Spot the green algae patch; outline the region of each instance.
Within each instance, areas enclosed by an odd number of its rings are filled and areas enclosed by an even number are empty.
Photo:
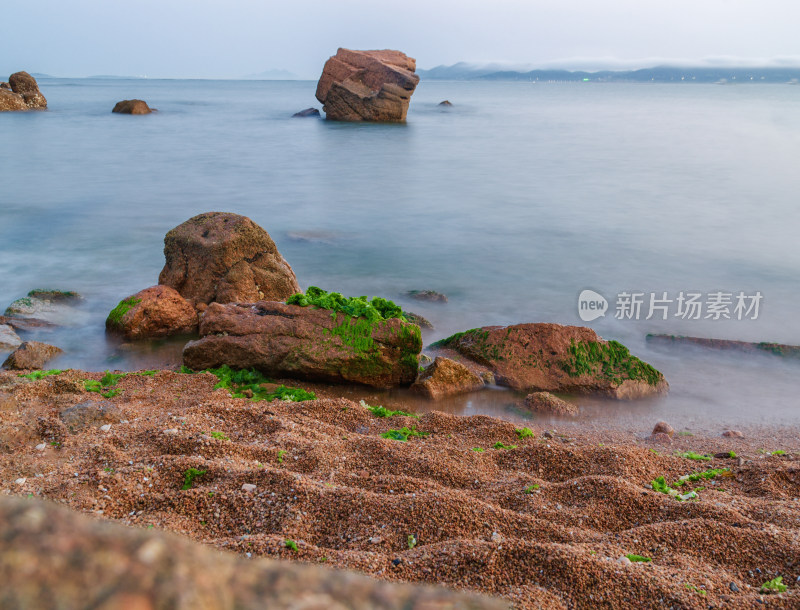
[[[79,293],[72,291],[66,291],[55,289],[47,289],[37,288],[27,292],[27,297],[43,300],[47,300],[55,302],[76,300],[82,298]]]
[[[271,380],[255,369],[234,370],[226,364],[221,367],[202,371],[215,375],[219,380],[214,389],[227,389],[233,398],[247,398],[253,401],[263,401],[284,400],[299,402],[316,399],[316,395],[301,388],[291,387],[281,385],[276,388],[267,388],[262,384],[271,384]],[[193,372],[187,368],[187,372]]]
[[[57,369],[52,369],[50,370],[44,370],[34,371],[30,373],[22,374],[18,374],[18,377],[26,378],[34,381],[42,379],[49,376],[57,375],[63,372],[63,370]]]
[[[561,368],[571,377],[586,375],[602,378],[617,384],[621,383],[626,380],[640,380],[654,386],[663,381],[663,375],[653,367],[630,354],[628,348],[614,340],[605,343],[597,342],[578,342],[572,341],[568,350],[569,354],[568,358],[560,363]]]
[[[314,286],[310,286],[305,293],[297,293],[288,298],[286,303],[298,305],[303,307],[311,306],[336,312],[340,312],[354,318],[364,318],[371,323],[396,318],[406,321],[401,308],[392,301],[379,297],[370,299],[366,296],[354,297],[345,297],[339,293],[326,291]]]
[[[122,319],[126,313],[136,305],[141,302],[141,299],[130,297],[119,302],[118,304],[109,314],[106,321],[106,326],[109,328],[120,328],[122,325]]]

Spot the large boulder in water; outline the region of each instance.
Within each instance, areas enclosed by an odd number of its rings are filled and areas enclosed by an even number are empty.
[[[32,109],[47,109],[47,102],[45,98],[41,93],[35,78],[26,72],[22,71],[11,75],[8,81],[12,91],[22,97],[27,108]]]
[[[159,284],[171,287],[193,304],[209,303],[254,302],[262,300],[283,300],[300,291],[294,272],[278,251],[275,244],[267,232],[247,217],[230,213],[210,212],[193,217],[166,234],[164,251],[166,263],[159,277]]]
[[[153,111],[144,100],[133,99],[131,100],[124,100],[116,103],[111,113],[138,115],[150,114]]]
[[[492,326],[468,330],[436,343],[435,347],[452,350],[492,370],[498,383],[519,390],[602,395],[620,399],[634,399],[668,392],[668,385],[663,375],[653,367],[630,354],[627,348],[615,341],[604,341],[591,328],[544,323],[531,323],[505,327]]]
[[[304,307],[277,302],[262,301],[254,304],[210,304],[200,322],[200,340],[188,342],[183,353],[184,365],[197,370],[227,365],[240,369],[255,368],[267,375],[277,377],[292,377],[330,382],[347,382],[364,384],[376,387],[391,387],[411,384],[417,377],[418,357],[422,344],[419,328],[398,318],[371,322],[366,319],[314,307]]]
[[[326,63],[317,87],[316,97],[322,103],[327,119],[343,121],[405,122],[410,99],[420,78],[415,74],[416,61],[399,51],[389,50],[359,51],[341,48]]]
[[[122,334],[127,339],[142,339],[166,337],[171,335],[192,333],[196,331],[198,323],[198,316],[194,307],[175,290],[171,287],[158,285],[143,290],[121,301],[110,314],[105,322],[108,331]]]

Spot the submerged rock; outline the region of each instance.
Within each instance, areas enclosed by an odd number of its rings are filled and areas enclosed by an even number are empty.
[[[541,414],[574,416],[579,414],[579,410],[578,406],[562,399],[548,392],[534,392],[525,397],[523,405],[527,410]]]
[[[246,302],[251,303],[262,300],[283,300],[300,291],[294,272],[278,251],[275,244],[267,232],[247,217],[230,213],[210,212],[193,217],[167,233],[164,242],[165,265],[159,276],[159,283],[173,288],[192,304]]]
[[[177,334],[188,334],[196,331],[199,318],[194,307],[175,290],[167,286],[158,285],[143,290],[121,301],[109,315],[106,321],[106,329],[111,332],[121,333],[127,339],[142,339],[166,337]]]
[[[448,299],[446,295],[432,290],[411,290],[406,293],[407,296],[416,300],[432,302],[448,302]]]
[[[117,103],[112,110],[112,113],[128,114],[135,115],[143,115],[152,113],[153,111],[144,100],[133,99],[131,100],[124,100]]]
[[[505,326],[489,326],[458,333],[431,346],[451,349],[470,359],[491,369],[498,383],[517,390],[540,391],[602,395],[620,399],[634,399],[668,392],[668,384],[660,372],[630,354],[627,348],[617,342],[602,340],[591,328],[543,323]]]
[[[449,396],[472,392],[484,388],[484,383],[482,379],[463,365],[448,358],[442,357],[436,357],[433,363],[420,373],[416,382],[412,385],[411,389],[432,399],[437,399]]]
[[[11,326],[6,324],[0,324],[0,350],[14,350],[22,344],[22,341]]]
[[[58,355],[62,354],[63,350],[55,346],[40,342],[32,341],[28,341],[23,343],[13,352],[8,357],[3,364],[3,368],[19,370],[31,370],[42,369],[47,362]]]
[[[412,312],[404,311],[403,314],[407,321],[418,326],[422,329],[430,330],[434,328],[433,324],[428,320],[422,316],[418,314]]]
[[[262,301],[253,305],[234,303],[225,305],[214,303],[209,305],[200,323],[200,340],[188,342],[183,353],[184,365],[197,370],[227,365],[240,369],[255,368],[267,375],[278,377],[282,376],[331,382],[352,382],[378,387],[409,385],[416,380],[418,369],[418,355],[422,346],[419,328],[396,318],[371,323],[364,318],[355,318],[327,310],[275,302]]]
[[[451,107],[454,105],[448,100],[444,100],[438,104],[438,106],[443,107]]]
[[[671,344],[692,345],[714,349],[739,351],[747,353],[764,352],[778,356],[790,358],[800,358],[800,346],[765,342],[747,342],[730,340],[660,334],[647,334],[647,342]]]
[[[38,326],[42,323],[64,324],[72,322],[76,322],[76,318],[79,314],[75,307],[81,303],[82,297],[75,292],[45,289],[33,289],[26,296],[12,302],[5,310],[4,315],[11,318],[26,318],[33,322],[28,326]]]
[[[341,48],[326,63],[317,86],[316,97],[322,103],[327,119],[342,121],[400,122],[405,121],[411,96],[420,79],[415,73],[416,61],[399,51],[389,50],[360,51]]]
[[[301,111],[297,112],[291,116],[299,118],[312,117],[320,117],[320,111],[316,108],[308,108]]]

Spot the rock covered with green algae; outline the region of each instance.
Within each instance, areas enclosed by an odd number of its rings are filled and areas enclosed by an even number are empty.
[[[314,306],[267,301],[252,304],[210,304],[200,323],[200,339],[187,344],[183,353],[184,364],[195,371],[225,365],[240,369],[254,368],[268,375],[334,382],[358,383],[376,387],[408,386],[415,381],[418,371],[418,355],[422,347],[420,328],[399,317],[386,317],[382,315],[371,319],[354,310],[350,313]]]
[[[619,399],[634,399],[667,393],[669,385],[663,375],[653,367],[630,354],[626,347],[615,341],[604,341],[591,328],[545,323],[529,323],[505,327],[491,326],[464,331],[436,343],[432,347],[452,350],[492,370],[498,383],[519,390],[601,395]]]

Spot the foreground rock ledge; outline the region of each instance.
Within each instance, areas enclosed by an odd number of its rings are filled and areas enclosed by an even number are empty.
[[[166,263],[159,277],[159,284],[173,288],[195,306],[199,304],[240,302],[251,303],[262,300],[283,300],[300,291],[294,271],[282,256],[268,233],[249,218],[232,213],[210,212],[195,216],[168,232],[164,239]]]
[[[415,73],[416,61],[397,50],[379,50],[363,51],[340,48],[326,63],[317,86],[316,97],[322,104],[328,120],[343,121],[405,122],[411,96],[420,79]]]
[[[300,564],[263,559],[245,560],[172,535],[99,521],[40,500],[0,497],[0,537],[3,541],[3,552],[0,556],[0,605],[4,608],[36,608],[42,610],[61,608],[125,608],[133,610],[152,610],[159,608],[220,610],[224,609],[301,608],[308,610],[339,609],[495,609],[508,607],[507,602],[435,588],[381,582],[353,573]]]
[[[505,327],[491,326],[465,331],[436,343],[432,347],[454,351],[482,366],[488,367],[494,374],[498,384],[529,392],[540,391],[600,395],[620,399],[635,399],[667,393],[668,383],[660,372],[630,354],[626,347],[614,341],[604,341],[591,328],[544,323],[531,323]]]
[[[359,383],[376,387],[390,387],[408,385],[415,381],[418,371],[418,357],[422,344],[419,327],[396,318],[370,324],[367,320],[325,310],[276,302],[261,301],[253,305],[233,303],[225,305],[211,303],[203,316],[199,327],[201,339],[189,342],[183,352],[184,364],[195,371],[225,365],[241,369],[255,368],[270,376],[283,376],[331,382]]]

